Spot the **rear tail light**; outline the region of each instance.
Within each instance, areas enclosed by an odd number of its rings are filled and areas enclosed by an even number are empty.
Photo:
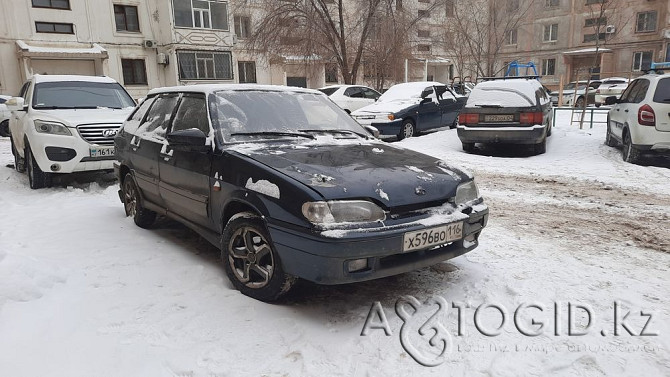
[[[600,94],[600,92],[601,94],[600,89],[597,89],[595,93],[598,94]]]
[[[655,115],[654,111],[651,106],[646,104],[639,108],[638,115],[638,123],[643,126],[655,126]]]
[[[473,113],[463,113],[459,114],[459,123],[462,124],[477,124],[479,121],[479,114]]]
[[[541,112],[534,112],[530,113],[520,113],[520,117],[519,120],[520,124],[543,124],[543,113]]]

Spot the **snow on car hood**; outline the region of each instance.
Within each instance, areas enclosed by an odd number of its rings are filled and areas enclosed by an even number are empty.
[[[41,110],[37,109],[33,110],[33,114],[34,119],[54,121],[61,122],[67,126],[74,127],[81,124],[93,124],[116,123],[120,124],[124,122],[128,116],[134,109],[134,107],[127,107],[129,108],[117,109],[102,108],[96,109],[69,109]]]
[[[417,105],[421,100],[421,98],[409,98],[411,99],[393,100],[394,101],[377,102],[359,109],[351,113],[352,116],[361,115],[371,114],[388,113],[395,113],[403,110],[411,106]]]
[[[443,202],[454,196],[458,184],[471,178],[468,174],[437,159],[414,151],[392,147],[387,144],[370,143],[356,144],[351,143],[342,145],[322,145],[305,149],[288,146],[273,146],[265,144],[266,148],[256,150],[245,154],[249,157],[290,177],[314,189],[326,200],[351,199],[370,199],[385,208],[408,206],[416,207],[422,203]]]

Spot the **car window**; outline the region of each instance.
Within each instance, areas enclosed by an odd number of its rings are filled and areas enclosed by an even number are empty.
[[[137,134],[137,131],[148,110],[151,106],[156,97],[149,97],[144,100],[134,111],[126,122],[124,123],[123,128],[124,131],[133,134]]]
[[[636,88],[638,84],[639,80],[634,80],[626,89],[622,94],[621,98],[620,99],[620,103],[626,103],[630,102],[631,94]]]
[[[635,89],[631,94],[630,101],[632,103],[641,103],[644,99],[645,98],[650,84],[649,80],[645,79],[639,79],[639,82]]]
[[[659,103],[670,103],[670,77],[666,77],[659,80],[655,91],[653,101]]]
[[[368,88],[362,88],[365,98],[377,100],[380,96],[380,94],[373,90]]]
[[[330,96],[338,90],[340,88],[334,87],[336,88],[324,88],[318,89],[318,90],[327,95]]]
[[[30,84],[29,80],[28,82],[24,83],[24,84],[21,89],[18,96],[24,98],[25,95],[27,91],[28,87]]]
[[[166,131],[175,108],[179,97],[177,94],[170,94],[159,97],[155,100],[148,113],[144,121],[137,130],[138,134],[148,137],[157,136],[161,138],[165,137]]]
[[[345,92],[345,95],[352,98],[364,98],[364,94],[363,93],[362,88],[358,87],[350,87],[352,88],[348,88]]]
[[[120,84],[116,83],[91,82],[87,81],[59,81],[55,82],[41,82],[34,85],[34,101],[31,102],[34,108],[47,108],[51,109],[58,108],[72,109],[83,108],[122,108],[135,107],[135,102]]]
[[[195,128],[201,130],[205,135],[209,135],[210,133],[206,102],[204,95],[185,95],[182,99],[173,122],[171,132]]]
[[[24,104],[27,105],[32,103],[32,97],[33,89],[33,85],[28,85],[24,94]]]

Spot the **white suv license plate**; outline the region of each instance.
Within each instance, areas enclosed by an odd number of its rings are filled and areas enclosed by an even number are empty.
[[[404,234],[404,238],[403,251],[405,252],[419,249],[423,249],[461,239],[462,238],[463,222],[459,222],[438,227],[423,229],[423,230],[408,232]]]
[[[514,117],[514,115],[510,114],[508,115],[485,115],[484,120],[485,118],[485,122],[509,122],[513,121]]]
[[[90,148],[90,157],[96,158],[97,157],[106,157],[113,156],[115,155],[115,151],[114,147],[99,147],[95,148]]]

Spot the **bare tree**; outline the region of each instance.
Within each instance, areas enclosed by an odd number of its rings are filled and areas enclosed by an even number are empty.
[[[528,12],[537,0],[472,0],[458,2],[454,9],[453,26],[444,39],[444,43],[455,60],[457,68],[462,74],[469,71],[473,76],[494,76],[498,73],[499,59],[502,47],[506,44],[506,39],[522,25]]]

